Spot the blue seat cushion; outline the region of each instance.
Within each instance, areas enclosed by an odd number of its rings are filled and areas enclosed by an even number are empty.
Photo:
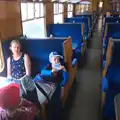
[[[110,65],[108,69],[107,76],[108,81],[109,85],[110,88],[113,89],[118,90],[119,92],[120,88],[120,66],[118,66]]]
[[[108,80],[105,78],[103,78],[102,81],[102,91],[106,92],[108,89]]]
[[[109,89],[106,93],[106,99],[104,109],[103,115],[108,119],[111,120],[115,120],[115,115],[114,102],[114,98],[116,94],[117,96],[118,92],[117,91],[111,90]]]
[[[81,53],[81,48],[77,48],[75,51],[75,56],[77,59],[78,61],[80,59]]]

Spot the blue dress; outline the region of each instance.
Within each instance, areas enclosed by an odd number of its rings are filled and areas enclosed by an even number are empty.
[[[12,78],[19,79],[25,75],[26,74],[24,62],[24,54],[23,52],[21,56],[18,60],[14,60],[13,55],[11,58],[10,56],[10,61],[12,73]]]

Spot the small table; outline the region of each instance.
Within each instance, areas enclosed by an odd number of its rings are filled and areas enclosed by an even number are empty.
[[[116,95],[114,100],[115,106],[116,119],[116,120],[120,120],[120,94]]]

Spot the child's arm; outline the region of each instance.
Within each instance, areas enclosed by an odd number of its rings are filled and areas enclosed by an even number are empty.
[[[45,76],[50,76],[54,75],[54,72],[56,75],[56,70],[54,68],[53,70],[51,64],[48,64],[41,72],[42,75]]]

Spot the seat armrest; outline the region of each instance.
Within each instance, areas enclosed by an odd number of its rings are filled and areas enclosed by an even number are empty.
[[[72,66],[73,68],[77,66],[77,59],[75,57],[72,62]]]
[[[69,75],[67,71],[63,71],[62,73],[63,77],[63,79],[61,83],[60,82],[60,86],[62,86],[62,87],[66,85],[69,78]]]
[[[108,90],[108,81],[106,77],[105,77],[103,78],[102,79],[102,91],[105,92]]]
[[[47,77],[51,77],[52,75],[52,71],[50,70],[43,69],[41,72],[42,75]]]

